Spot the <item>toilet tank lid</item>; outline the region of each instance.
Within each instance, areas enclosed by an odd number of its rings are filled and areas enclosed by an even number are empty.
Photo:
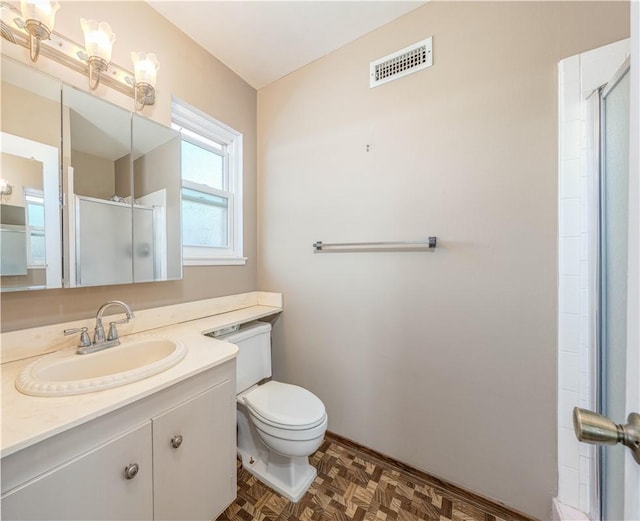
[[[274,381],[270,381],[245,394],[245,403],[260,416],[271,422],[285,426],[295,427],[313,425],[324,419],[326,412],[323,402],[311,392],[301,387]]]
[[[271,324],[257,321],[244,325],[242,325],[238,331],[216,337],[216,339],[232,343],[240,342],[246,339],[263,333],[267,333],[271,331]]]

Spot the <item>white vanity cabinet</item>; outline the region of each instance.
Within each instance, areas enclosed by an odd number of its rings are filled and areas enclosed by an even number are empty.
[[[231,360],[174,385],[2,458],[2,489],[1,516],[3,520],[20,519],[102,519],[117,520],[152,519],[213,520],[234,500],[236,492],[236,449],[235,360]]]
[[[151,421],[56,468],[11,491],[2,498],[2,519],[47,520],[78,520],[99,519],[108,520],[151,519],[153,514],[152,471],[152,458],[150,441],[151,431]]]
[[[235,420],[233,429],[229,429],[228,423],[219,420],[228,416],[229,395],[235,401],[235,384],[227,381],[153,418],[153,456],[154,520],[196,520],[215,519],[212,513],[221,513],[235,498],[235,464]]]

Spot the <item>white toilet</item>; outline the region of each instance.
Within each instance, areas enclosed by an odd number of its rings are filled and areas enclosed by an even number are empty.
[[[316,477],[317,471],[308,461],[308,457],[319,448],[324,438],[328,421],[324,405],[320,399],[304,388],[271,380],[258,386],[259,381],[271,377],[271,324],[255,322],[242,327],[239,331],[218,338],[239,346],[237,362],[237,393],[238,451],[244,468],[263,482],[293,502],[299,501]]]

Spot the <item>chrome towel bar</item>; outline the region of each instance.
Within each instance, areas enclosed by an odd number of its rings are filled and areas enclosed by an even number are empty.
[[[313,243],[314,253],[341,252],[372,252],[395,251],[435,251],[437,243],[437,237],[433,236],[424,241],[368,242],[340,243],[324,243],[320,241]]]

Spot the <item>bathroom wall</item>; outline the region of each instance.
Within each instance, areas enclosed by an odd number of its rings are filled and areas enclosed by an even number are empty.
[[[28,327],[77,319],[92,316],[103,301],[117,298],[126,301],[135,309],[253,291],[257,288],[256,281],[256,91],[238,76],[173,26],[144,2],[104,2],[81,1],[63,3],[57,14],[55,30],[78,42],[83,42],[79,19],[83,17],[108,21],[116,35],[112,61],[131,70],[130,51],[156,52],[160,62],[156,105],[144,109],[143,114],[165,124],[170,122],[171,95],[175,95],[243,133],[244,145],[244,254],[248,259],[246,266],[185,267],[183,281],[89,288],[3,293],[0,306],[2,317],[1,330],[7,331]],[[35,67],[88,91],[88,78],[41,56]],[[101,85],[95,94],[133,111],[133,100]],[[2,53],[29,64],[28,51],[3,41]]]
[[[79,195],[104,199],[108,200],[116,193],[115,184],[116,177],[115,168],[116,162],[72,149],[71,159],[74,169],[74,193]]]
[[[332,431],[541,519],[548,519],[557,487],[557,334],[558,134],[557,63],[564,58],[629,36],[629,4],[613,2],[432,2],[258,92],[259,201],[258,206],[259,288],[285,292],[287,310],[274,329],[274,371],[277,378],[308,387],[326,403]],[[368,63],[428,36],[433,36],[434,67],[371,90],[368,84]],[[440,239],[435,253],[313,253],[312,243],[423,239],[432,234]]]

